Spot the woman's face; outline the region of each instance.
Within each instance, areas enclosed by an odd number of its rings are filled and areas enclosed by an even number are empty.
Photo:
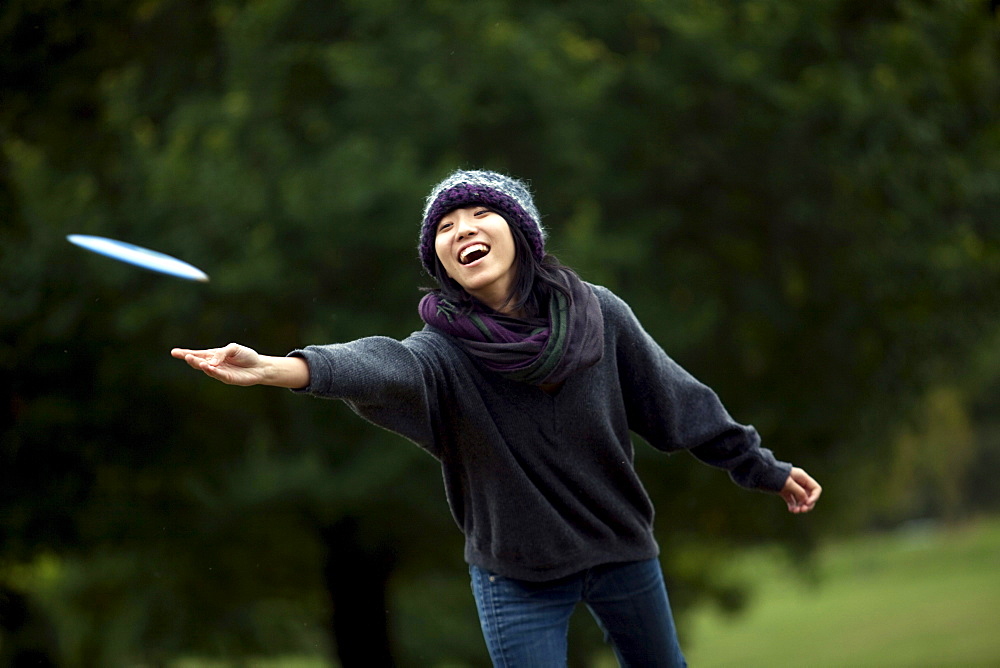
[[[513,237],[506,220],[500,215],[479,205],[455,209],[442,217],[438,224],[435,241],[436,254],[448,276],[454,280],[467,292],[495,310],[508,299],[514,282],[515,272],[515,247]]]

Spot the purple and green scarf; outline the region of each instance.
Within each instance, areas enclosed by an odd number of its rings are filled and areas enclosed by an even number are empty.
[[[562,271],[561,275],[570,295],[569,299],[560,291],[554,290],[545,317],[522,319],[501,314],[479,305],[467,314],[461,313],[457,307],[436,293],[428,293],[419,303],[419,313],[424,322],[458,339],[465,350],[485,367],[509,379],[534,385],[551,385],[561,383],[573,373],[597,364],[603,353],[603,319],[598,301],[592,290],[570,271]]]

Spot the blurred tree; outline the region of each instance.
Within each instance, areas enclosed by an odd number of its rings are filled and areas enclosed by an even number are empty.
[[[734,544],[776,538],[800,549],[819,528],[847,527],[872,517],[866,490],[892,471],[902,426],[927,406],[960,417],[962,406],[931,401],[939,387],[958,387],[984,332],[1000,322],[994,290],[1000,269],[1000,125],[1000,54],[995,25],[975,3],[744,0],[659,2],[431,2],[276,0],[9,3],[0,10],[3,38],[0,191],[10,223],[0,227],[0,278],[10,290],[0,322],[5,413],[0,450],[0,564],[25,563],[55,552],[62,571],[45,593],[69,654],[82,665],[161,659],[193,652],[227,655],[327,650],[356,666],[374,642],[399,664],[482,663],[485,657],[461,564],[460,537],[447,515],[434,462],[415,448],[356,419],[344,407],[260,388],[237,390],[200,379],[165,355],[170,346],[215,346],[235,339],[268,352],[374,334],[402,337],[420,325],[414,309],[422,278],[414,252],[422,198],[429,186],[455,166],[488,166],[531,179],[551,233],[551,248],[588,278],[619,291],[672,356],[717,389],[738,420],[754,422],[779,455],[803,464],[827,486],[822,512],[805,522],[784,516],[774,500],[748,500],[716,471],[640,449],[639,463],[658,507],[664,563],[679,612],[705,596],[737,608],[744,593],[714,569]],[[181,255],[212,275],[208,286],[184,284],[80,253],[62,240],[70,232],[106,234]],[[601,642],[595,632],[573,644],[577,664]]]
[[[887,471],[885,489],[891,517],[895,520],[901,517],[937,517],[947,520],[954,520],[962,514],[968,501],[964,489],[975,454],[975,438],[966,407],[968,402],[954,389],[938,388],[928,394],[919,424],[902,430],[894,440],[893,466]]]
[[[0,665],[9,666],[37,666],[41,668],[58,666],[58,653],[55,635],[47,616],[39,611],[23,593],[6,587],[0,587],[0,629],[3,633],[0,637]]]

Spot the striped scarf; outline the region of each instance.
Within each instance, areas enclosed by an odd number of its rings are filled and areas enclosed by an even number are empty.
[[[456,338],[467,352],[487,368],[509,379],[534,385],[559,384],[576,371],[588,368],[600,360],[603,353],[603,319],[598,301],[592,290],[570,271],[563,271],[562,276],[571,298],[556,289],[549,301],[547,317],[522,319],[498,313],[479,305],[467,314],[461,313],[457,307],[436,293],[428,293],[419,303],[419,313],[424,322]]]

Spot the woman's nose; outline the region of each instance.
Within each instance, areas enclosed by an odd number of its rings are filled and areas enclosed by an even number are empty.
[[[466,238],[466,237],[474,235],[477,231],[476,227],[473,220],[468,220],[463,217],[456,223],[457,231],[457,236],[459,240]]]

